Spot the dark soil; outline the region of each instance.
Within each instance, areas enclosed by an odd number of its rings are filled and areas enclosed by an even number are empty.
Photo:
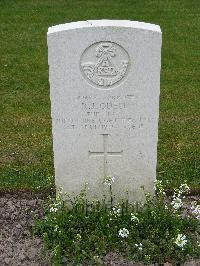
[[[31,229],[34,224],[35,217],[43,217],[43,210],[42,206],[45,199],[40,199],[29,193],[24,193],[22,194],[5,194],[0,199],[0,266],[18,266],[16,265],[25,266],[43,266],[52,265],[50,261],[50,254],[45,249],[42,239],[38,237],[32,238]],[[136,264],[128,261],[115,253],[109,253],[104,259],[105,265],[131,266],[135,265],[144,265],[138,263]],[[196,261],[191,260],[183,265],[186,266],[200,266],[200,260]],[[187,198],[186,209],[190,208],[190,200],[199,200],[199,196]],[[165,266],[169,266],[172,264],[165,264]]]
[[[31,232],[31,228],[34,223],[35,215],[42,217],[43,214],[42,207],[43,200],[39,199],[31,199],[30,195],[24,195],[23,194],[24,198],[19,197],[19,195],[12,195],[6,194],[5,196],[0,198],[0,264],[2,266],[7,265],[11,266],[15,266],[19,265],[26,266],[32,265],[37,266],[41,265],[45,266],[50,264],[48,257],[45,252],[42,240],[38,237],[33,239]]]

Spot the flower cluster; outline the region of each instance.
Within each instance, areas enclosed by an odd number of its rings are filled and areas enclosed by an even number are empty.
[[[60,250],[60,246],[58,245],[56,245],[54,249],[54,255],[57,256],[58,255]]]
[[[51,212],[56,213],[59,209],[60,208],[62,203],[59,201],[58,201],[54,203],[49,206],[49,212]]]
[[[56,224],[55,227],[54,231],[57,232],[59,228],[58,224],[57,226]]]
[[[179,197],[175,194],[173,195],[173,199],[171,203],[172,207],[176,210],[180,209],[181,208],[183,204],[181,198]]]
[[[200,205],[198,205],[196,201],[194,201],[192,207],[191,206],[192,213],[199,221],[200,219]]]
[[[135,222],[136,226],[139,222],[139,220],[137,216],[132,213],[131,214],[131,221]]]
[[[127,238],[129,235],[129,231],[125,228],[121,228],[123,229],[120,229],[118,233],[120,237],[125,238]]]
[[[121,209],[117,207],[113,207],[110,212],[111,215],[118,216],[120,215]]]
[[[138,243],[140,244],[135,244],[135,245],[138,249],[138,250],[142,251],[143,247],[142,243]]]
[[[179,191],[180,195],[182,195],[188,193],[190,190],[189,186],[185,183],[183,184],[181,184],[180,188],[179,186]]]
[[[184,194],[188,193],[190,189],[189,190],[189,186],[185,183],[183,184],[178,188],[180,189],[175,190],[175,192],[173,196],[173,199],[171,203],[172,207],[176,210],[180,209],[183,205],[182,200],[182,198],[185,198]]]
[[[200,206],[194,200],[190,207],[190,211],[182,208],[184,195],[188,188],[186,184],[181,185],[175,192],[171,201],[165,196],[161,181],[159,181],[157,195],[155,196],[145,193],[146,201],[130,203],[127,199],[121,199],[118,204],[113,193],[111,184],[116,181],[114,177],[106,177],[105,184],[111,186],[106,188],[110,193],[110,198],[103,198],[103,200],[93,199],[87,199],[86,191],[84,188],[77,197],[72,198],[62,193],[57,193],[56,199],[50,199],[45,205],[46,209],[44,219],[37,220],[36,234],[43,235],[46,245],[52,249],[53,260],[55,265],[61,265],[63,261],[70,265],[81,265],[88,260],[89,265],[103,265],[102,257],[111,250],[116,250],[121,254],[134,259],[137,262],[143,262],[148,265],[157,261],[161,264],[166,262],[166,257],[175,262],[183,262],[188,256],[196,258],[200,244],[198,241],[198,220],[200,216]],[[95,250],[90,247],[95,247]]]
[[[107,176],[104,181],[104,184],[108,186],[112,186],[110,185],[115,182],[115,177],[113,176],[114,177],[108,176]]]
[[[49,211],[52,212],[57,212],[58,210],[58,208],[52,206],[52,207],[49,208]]]
[[[82,238],[80,234],[77,234],[76,237],[77,240],[81,240],[81,238]]]
[[[187,243],[188,242],[185,235],[181,234],[178,234],[178,235],[174,242],[177,246],[183,249],[184,247]]]
[[[167,193],[165,193],[163,185],[161,180],[156,180],[155,183],[155,188],[158,194],[164,195]]]

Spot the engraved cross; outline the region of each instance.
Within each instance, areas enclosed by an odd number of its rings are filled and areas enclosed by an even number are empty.
[[[108,136],[108,134],[102,134],[103,138],[103,152],[95,152],[89,151],[89,157],[103,156],[104,158],[104,177],[106,178],[108,175],[108,156],[122,156],[123,150],[122,150],[118,152],[112,152],[107,150]]]

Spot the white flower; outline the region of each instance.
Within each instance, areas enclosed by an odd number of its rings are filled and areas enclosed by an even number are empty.
[[[58,224],[57,226],[56,224],[54,231],[56,231],[57,232],[59,228]]]
[[[182,183],[180,187],[179,188],[179,193],[181,194],[189,192],[190,188],[189,187],[185,182],[183,185]]]
[[[108,176],[107,176],[104,181],[104,184],[110,186],[111,186],[111,184],[115,182],[115,177],[113,176],[114,177]]]
[[[181,199],[178,197],[177,198],[174,194],[173,199],[171,203],[172,207],[176,210],[182,207],[183,204]]]
[[[80,234],[77,234],[76,237],[77,240],[80,240],[82,238]]]
[[[183,248],[187,243],[188,242],[185,235],[181,234],[178,234],[178,235],[174,243],[179,247]]]
[[[199,221],[200,219],[200,205],[197,205],[196,201],[194,202],[193,203],[193,204],[191,208],[193,216],[194,215]]]
[[[119,216],[121,209],[116,207],[113,207],[110,213],[111,213],[112,216],[114,213],[115,216]]]
[[[50,181],[54,179],[54,176],[47,176],[48,181]]]
[[[136,222],[136,226],[139,222],[139,220],[137,216],[132,213],[131,214],[131,221],[132,221]]]
[[[120,229],[118,233],[120,237],[125,238],[127,238],[129,234],[129,231],[125,228],[121,229]]]
[[[188,193],[190,189],[188,185],[185,183],[183,185],[182,183],[178,189],[175,189],[175,194],[173,195],[179,198],[181,197],[184,198],[186,197],[184,195],[182,195]]]
[[[157,180],[153,183],[155,183],[155,185],[154,189],[156,189],[158,193],[165,195],[167,193],[165,193],[163,185],[161,180]]]
[[[145,255],[145,259],[148,260],[150,260],[151,256],[149,255]]]
[[[60,201],[58,201],[54,203],[49,206],[49,211],[52,212],[57,212],[60,207],[62,206],[62,202]]]
[[[139,250],[141,251],[143,248],[143,247],[142,243],[138,244],[135,244],[135,245],[138,249]]]
[[[153,218],[156,218],[156,212],[155,211],[151,211],[151,216],[152,214]]]
[[[168,210],[168,206],[166,204],[165,206],[165,210]]]
[[[54,207],[50,207],[49,211],[52,212],[57,212],[58,210],[58,208]]]
[[[100,256],[97,255],[93,256],[93,258],[94,260],[98,260],[100,258],[98,257]]]
[[[60,247],[58,244],[54,249],[54,254],[57,255],[59,251]]]

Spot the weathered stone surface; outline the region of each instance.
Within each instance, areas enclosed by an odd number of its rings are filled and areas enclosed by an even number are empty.
[[[57,187],[62,187],[65,192],[78,194],[87,181],[91,198],[100,197],[105,193],[104,176],[114,176],[113,191],[118,199],[126,197],[127,193],[131,201],[143,199],[143,194],[140,187],[144,186],[145,190],[153,193],[153,183],[156,178],[157,146],[158,130],[160,75],[161,53],[161,31],[159,26],[145,23],[128,21],[114,21],[104,20],[100,21],[89,21],[69,23],[48,28],[48,56],[50,79],[53,135],[54,159],[56,182]]]

